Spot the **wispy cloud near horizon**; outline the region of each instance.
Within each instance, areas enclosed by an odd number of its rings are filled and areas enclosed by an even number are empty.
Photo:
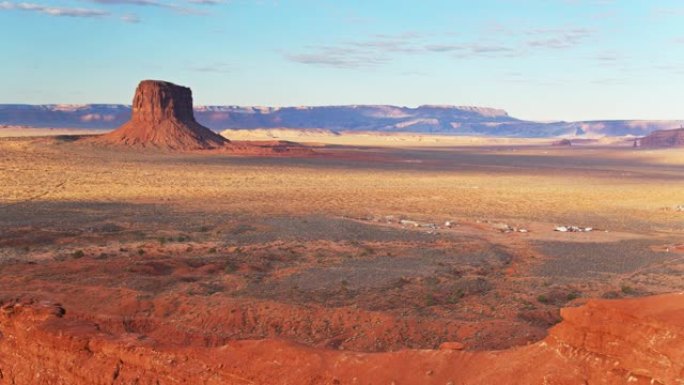
[[[402,55],[429,54],[449,55],[457,59],[482,58],[511,58],[534,54],[543,50],[566,50],[575,48],[587,42],[596,33],[592,29],[580,27],[569,27],[565,28],[516,30],[506,29],[509,39],[505,41],[495,37],[500,31],[490,32],[491,36],[485,36],[470,40],[460,40],[452,34],[430,35],[410,31],[396,35],[372,35],[367,40],[350,41],[331,44],[309,45],[301,52],[283,54],[285,58],[291,61],[306,64],[347,69],[372,67],[387,63]]]

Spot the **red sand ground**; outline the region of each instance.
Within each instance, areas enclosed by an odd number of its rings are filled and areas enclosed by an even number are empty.
[[[313,310],[302,311],[300,307],[243,298],[223,300],[208,293],[202,299],[192,295],[147,296],[118,284],[144,274],[154,276],[175,263],[161,264],[156,261],[128,266],[117,266],[125,260],[115,258],[99,260],[87,258],[63,265],[31,262],[10,264],[3,270],[0,310],[0,384],[396,384],[679,384],[684,378],[684,294],[674,294],[627,300],[592,300],[580,307],[563,309],[562,322],[551,329],[546,339],[529,345],[498,351],[463,351],[459,340],[442,344],[442,350],[405,350],[370,353],[334,350],[335,343],[303,344],[276,338],[284,335],[279,331],[296,329],[300,337],[323,331],[322,325],[333,319],[370,341],[405,326],[392,318],[340,308],[324,315]],[[241,151],[245,154],[277,154],[278,143],[240,143],[232,142],[208,151]],[[445,328],[444,324],[418,321],[416,317],[406,329],[408,335],[435,335]],[[261,340],[243,340],[221,332],[241,328],[267,328],[274,331]],[[196,267],[197,275],[225,270],[228,266],[209,264]],[[506,272],[510,275],[524,268],[524,264],[514,258]],[[343,155],[373,160],[373,155],[358,150]],[[194,151],[198,148],[166,146],[171,150]],[[182,317],[167,317],[173,307]],[[31,229],[27,239],[36,241],[36,233]],[[255,263],[248,267],[256,272],[263,266]],[[525,244],[509,241],[508,245],[523,248]],[[491,224],[481,224],[482,231],[491,230]],[[81,274],[89,264],[98,267]],[[227,277],[225,285],[234,284],[233,277]],[[97,280],[107,281],[110,285],[99,286]],[[550,314],[541,312],[534,317],[543,318]],[[24,297],[12,290],[21,287]],[[127,320],[126,314],[141,315]]]

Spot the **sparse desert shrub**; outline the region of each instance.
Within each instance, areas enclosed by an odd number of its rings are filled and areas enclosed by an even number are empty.
[[[455,288],[461,290],[466,295],[484,295],[492,289],[492,286],[490,282],[484,278],[480,277],[473,279],[466,279],[462,280],[455,285]]]
[[[542,294],[537,297],[537,301],[541,303],[546,304],[550,301],[549,300],[546,296]]]
[[[142,249],[138,249],[138,252],[137,252],[139,256],[143,256],[145,253],[146,252]]]
[[[457,289],[449,295],[446,301],[450,304],[454,304],[456,303],[465,296],[465,292],[461,289]]]
[[[231,235],[240,235],[249,232],[258,230],[256,228],[250,225],[242,224],[241,224],[230,230]]]
[[[369,256],[375,254],[375,250],[370,246],[366,245],[362,248],[361,256]]]
[[[424,280],[425,284],[430,287],[434,287],[438,285],[439,284],[439,280],[438,278],[433,276],[428,276],[430,277],[425,277]]]
[[[229,261],[226,265],[224,269],[224,272],[228,274],[230,274],[236,272],[238,269],[238,264],[232,261]]]
[[[620,298],[620,294],[616,291],[606,291],[602,296],[602,298],[609,299],[613,299]]]
[[[205,283],[201,284],[202,290],[203,288],[204,295],[212,295],[219,292],[223,292],[225,289],[225,287],[219,283],[213,282],[209,283]]]
[[[77,250],[72,253],[72,257],[76,259],[82,258],[86,255],[85,254],[82,250]]]
[[[217,248],[215,247],[211,247],[213,248],[208,249],[208,253],[213,254],[217,252]]]
[[[347,281],[343,279],[343,280],[340,281],[340,292],[344,295],[346,295],[349,291],[348,285],[348,281]]]
[[[623,294],[630,295],[634,294],[637,291],[632,287],[628,285],[624,284],[621,286],[621,290]]]
[[[433,306],[437,304],[437,300],[435,296],[431,293],[428,293],[426,296],[425,305],[428,306]]]

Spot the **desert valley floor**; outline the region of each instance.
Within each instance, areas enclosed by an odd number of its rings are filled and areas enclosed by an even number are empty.
[[[379,146],[339,145],[317,146],[308,154],[253,157],[214,152],[175,153],[99,147],[66,137],[0,138],[0,335],[8,342],[0,344],[0,383],[114,383],[118,384],[229,383],[242,384],[491,383],[518,370],[519,378],[498,383],[566,383],[590,376],[591,369],[556,367],[543,382],[527,381],[520,371],[533,376],[539,360],[552,365],[560,356],[540,352],[551,327],[561,322],[560,308],[583,309],[612,301],[585,302],[589,299],[613,299],[627,307],[632,298],[684,291],[684,160],[682,150],[643,150],[622,146],[594,145],[563,147],[540,143],[451,146]],[[673,383],[637,371],[625,360],[609,367],[613,376],[636,383]],[[506,366],[491,377],[474,375],[477,367]],[[558,232],[557,226],[592,228],[591,232]],[[20,349],[11,344],[32,333],[37,337]],[[37,359],[53,363],[36,370]],[[526,356],[526,364],[514,365],[519,356]],[[493,363],[498,353],[507,365]]]

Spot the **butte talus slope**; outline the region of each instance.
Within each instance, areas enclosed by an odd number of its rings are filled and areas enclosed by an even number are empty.
[[[169,82],[150,80],[144,80],[138,85],[133,101],[131,119],[113,132],[106,134],[94,139],[96,143],[137,147],[153,147],[174,150],[193,150],[222,148],[230,141],[201,125],[195,120],[193,112],[192,92],[189,88],[176,85]]]

